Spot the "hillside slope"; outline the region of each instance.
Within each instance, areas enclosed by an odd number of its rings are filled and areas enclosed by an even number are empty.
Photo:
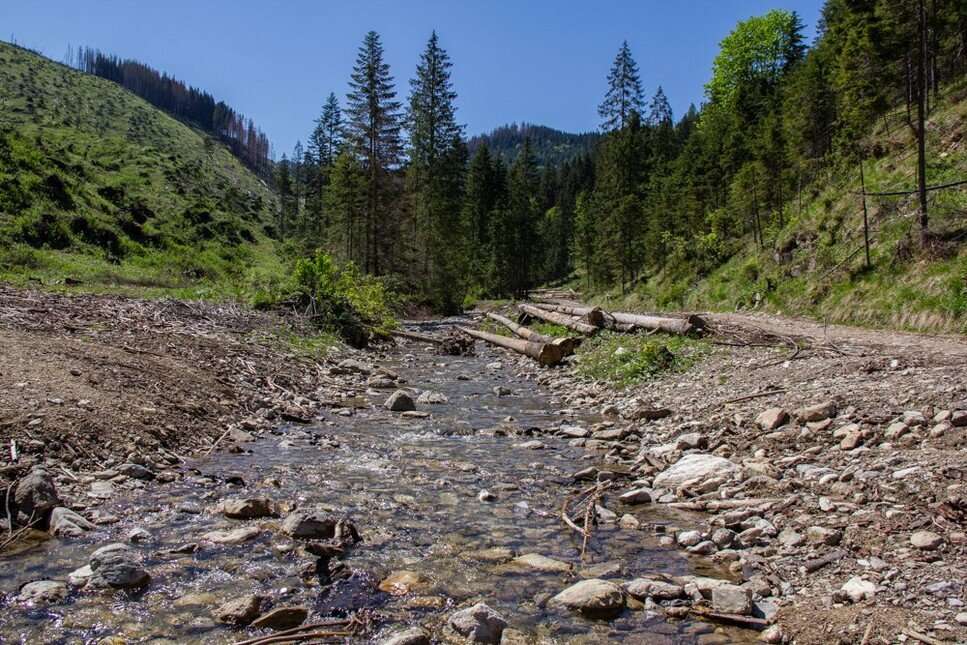
[[[94,285],[155,287],[167,290],[238,282],[247,271],[275,272],[278,268],[272,225],[276,210],[274,193],[219,143],[171,117],[109,81],[84,74],[17,47],[0,42],[0,277],[17,281],[36,279],[49,283],[68,278]]]
[[[572,134],[544,126],[525,123],[501,126],[488,133],[474,136],[467,142],[471,155],[479,146],[486,144],[493,155],[500,158],[505,164],[510,165],[518,155],[525,139],[529,139],[535,157],[539,165],[556,165],[591,153],[600,137],[598,133],[588,133]]]
[[[699,254],[697,241],[690,247],[673,249],[664,268],[644,281],[630,294],[599,294],[599,301],[638,308],[744,310],[805,315],[819,320],[921,331],[967,333],[967,184],[929,193],[930,228],[933,240],[929,249],[920,248],[916,194],[868,197],[871,268],[865,265],[862,200],[858,164],[837,164],[824,170],[803,190],[801,209],[798,196],[787,202],[782,225],[766,229],[763,249],[757,248],[750,234],[736,253],[724,259]],[[928,185],[935,186],[967,179],[967,86],[963,83],[949,88],[928,122]],[[916,143],[901,114],[880,121],[866,142],[865,180],[867,193],[899,192],[916,186]]]

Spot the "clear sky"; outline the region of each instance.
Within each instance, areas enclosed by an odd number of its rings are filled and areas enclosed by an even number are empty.
[[[718,43],[739,20],[776,8],[795,10],[803,17],[811,43],[823,0],[468,0],[279,0],[68,0],[0,0],[0,38],[10,38],[60,61],[68,44],[92,46],[123,57],[135,58],[209,92],[254,119],[273,141],[277,155],[290,150],[298,138],[304,142],[325,97],[334,90],[342,101],[358,46],[368,29],[379,32],[401,97],[404,101],[421,50],[434,27],[454,62],[453,79],[458,95],[458,117],[471,136],[506,123],[526,121],[570,131],[587,131],[598,127],[596,108],[604,92],[607,71],[622,40],[628,39],[649,95],[661,84],[678,118],[691,102],[700,103]]]

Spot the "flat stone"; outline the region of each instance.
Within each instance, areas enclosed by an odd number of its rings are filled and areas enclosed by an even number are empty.
[[[412,627],[391,634],[379,642],[379,645],[431,645],[431,641],[427,632],[423,629],[419,627]]]
[[[262,531],[258,527],[252,526],[248,526],[226,531],[218,530],[208,532],[202,535],[202,539],[216,544],[233,545],[240,544],[251,540],[259,536]]]
[[[256,619],[250,624],[256,628],[265,628],[277,630],[282,630],[297,627],[305,621],[309,613],[307,608],[299,606],[294,606],[290,607],[282,607],[272,610]]]
[[[574,584],[550,599],[547,605],[563,607],[593,617],[603,617],[616,615],[622,611],[625,605],[625,595],[623,590],[614,583],[600,579],[588,579]]]
[[[66,598],[68,591],[67,585],[63,582],[48,580],[29,582],[20,589],[17,599],[22,602],[34,604],[49,604],[59,602]]]
[[[292,537],[310,539],[330,539],[335,536],[337,521],[335,517],[321,513],[305,511],[296,511],[287,515],[282,524],[282,531]]]
[[[510,560],[514,557],[512,549],[505,547],[493,547],[493,548],[477,550],[464,553],[460,556],[466,559],[483,562],[502,563]]]
[[[627,491],[619,496],[619,501],[626,504],[632,505],[652,503],[653,499],[653,491],[649,488],[637,488]]]
[[[725,458],[705,453],[692,453],[683,456],[674,464],[656,476],[653,482],[653,488],[667,488],[674,489],[687,481],[707,478],[713,476],[726,476],[734,474],[740,470],[737,465]]]
[[[226,517],[234,519],[254,519],[275,516],[275,511],[271,500],[267,498],[246,498],[244,499],[236,499],[226,500],[221,503],[221,507],[222,511]]]
[[[535,450],[540,450],[545,448],[545,444],[537,440],[532,440],[522,443],[514,444],[514,448],[522,449]]]
[[[135,479],[149,481],[155,479],[155,474],[150,470],[142,465],[131,463],[124,463],[114,468],[122,475]]]
[[[415,410],[415,404],[411,395],[406,390],[396,390],[384,403],[384,408],[390,411],[397,412],[401,412]]]
[[[637,578],[625,584],[625,590],[630,594],[638,598],[651,598],[658,601],[678,599],[684,597],[684,587],[680,585],[653,579],[645,578]]]
[[[466,638],[467,642],[476,643],[486,643],[495,644],[500,643],[502,634],[507,625],[506,620],[499,614],[483,602],[470,607],[456,612],[449,617],[448,624],[456,633]]]
[[[717,587],[712,590],[712,605],[714,610],[723,613],[742,615],[749,615],[752,611],[752,605],[751,592],[745,588],[730,584],[726,584]]]
[[[56,507],[51,512],[49,524],[49,530],[50,534],[58,537],[78,537],[87,531],[95,529],[96,526],[78,514],[67,508],[63,507]]]
[[[251,594],[230,600],[221,605],[213,611],[213,616],[217,622],[231,625],[244,626],[248,625],[259,616],[264,597],[259,595]]]
[[[416,399],[418,404],[434,405],[445,404],[449,402],[448,398],[443,393],[429,391],[425,391]]]
[[[854,603],[858,603],[865,599],[869,599],[873,598],[876,592],[876,585],[872,582],[868,581],[863,578],[858,576],[854,576],[847,581],[840,590]]]
[[[931,531],[921,530],[913,533],[910,537],[910,543],[915,547],[922,550],[934,550],[940,547],[943,543],[943,538],[939,535]]]
[[[534,553],[520,555],[512,561],[513,564],[546,573],[570,573],[573,568],[571,564]]]
[[[801,423],[819,422],[836,416],[838,409],[836,402],[832,400],[801,408],[795,411],[795,417]]]
[[[406,570],[400,570],[393,572],[379,583],[378,587],[380,590],[395,596],[401,596],[419,590],[423,590],[429,587],[431,582],[428,578],[417,572]]]
[[[100,480],[92,483],[87,494],[92,498],[106,500],[114,498],[116,495],[116,490],[114,485],[108,481],[100,481]]]

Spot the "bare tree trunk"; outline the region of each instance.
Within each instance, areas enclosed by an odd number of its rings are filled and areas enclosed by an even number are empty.
[[[863,212],[864,235],[865,257],[867,269],[871,267],[869,234],[868,211],[866,195],[864,170],[862,157],[859,162]]]
[[[926,75],[927,39],[927,19],[924,0],[918,0],[918,20],[919,42],[917,61],[918,70],[917,81],[917,112],[918,178],[919,218],[921,245],[926,246],[928,239],[928,216],[926,170],[926,152],[925,147],[926,131],[925,127],[926,117],[926,95],[929,88]]]
[[[591,335],[597,332],[598,328],[585,322],[579,321],[565,315],[541,309],[531,305],[522,304],[518,306],[521,311],[528,315],[563,326],[574,331],[587,335]]]
[[[493,334],[463,327],[456,327],[462,332],[468,335],[533,358],[543,366],[553,366],[559,364],[564,357],[564,351],[561,346],[551,343],[540,343]]]

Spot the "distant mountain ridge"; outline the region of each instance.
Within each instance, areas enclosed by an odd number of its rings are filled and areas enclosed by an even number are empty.
[[[508,165],[517,157],[525,139],[529,139],[535,156],[540,165],[555,165],[591,153],[601,137],[600,133],[595,132],[581,133],[569,133],[545,126],[527,123],[513,123],[499,127],[488,133],[471,137],[468,142],[471,155],[482,145],[486,144],[493,155],[499,157]]]

